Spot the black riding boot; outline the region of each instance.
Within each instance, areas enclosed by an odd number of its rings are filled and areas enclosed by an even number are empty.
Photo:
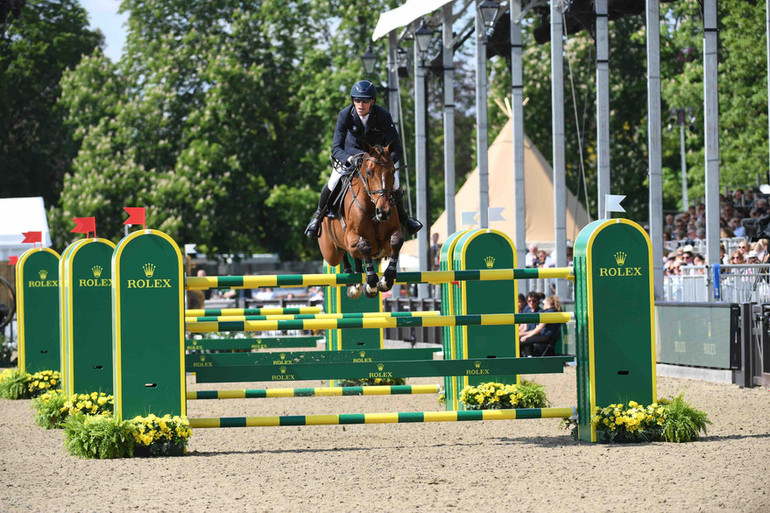
[[[320,230],[323,218],[328,208],[328,202],[332,193],[325,184],[320,195],[318,206],[304,232],[307,237],[320,238]]]
[[[395,196],[395,203],[398,210],[399,219],[406,229],[407,235],[411,236],[418,232],[423,226],[421,222],[409,216],[406,211],[403,204],[403,190],[397,189]]]

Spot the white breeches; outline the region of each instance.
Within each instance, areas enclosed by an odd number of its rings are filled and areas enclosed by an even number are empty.
[[[331,173],[327,183],[327,186],[330,191],[333,191],[340,179],[342,174],[334,170]],[[395,191],[400,188],[400,182],[398,170],[396,170],[394,177],[394,185],[393,187]]]

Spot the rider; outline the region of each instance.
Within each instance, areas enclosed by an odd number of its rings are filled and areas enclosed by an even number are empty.
[[[364,142],[371,144],[390,145],[391,158],[395,164],[400,158],[402,151],[397,131],[389,112],[376,104],[376,88],[370,81],[362,80],[354,84],[351,91],[352,103],[340,111],[335,129],[332,148],[332,157],[344,167],[360,167],[361,163],[358,156],[363,153]],[[319,238],[322,219],[329,207],[329,199],[341,176],[342,169],[335,166],[327,183],[322,190],[317,208],[305,230],[306,236]],[[403,192],[399,186],[399,175],[396,169],[394,183],[395,195],[395,203],[398,209],[399,217],[409,236],[422,229],[422,223],[408,216],[403,206]]]

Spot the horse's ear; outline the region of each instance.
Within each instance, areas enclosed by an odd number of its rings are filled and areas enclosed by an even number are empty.
[[[390,154],[390,148],[393,143],[393,141],[392,141],[382,149],[388,154]]]
[[[364,149],[367,153],[371,154],[372,152],[372,148],[371,144],[367,141],[364,141]]]

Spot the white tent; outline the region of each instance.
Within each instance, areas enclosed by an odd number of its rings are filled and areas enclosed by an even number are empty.
[[[549,251],[554,247],[554,220],[553,175],[552,168],[531,141],[525,135],[524,150],[526,217],[525,221],[527,246],[533,243]],[[488,149],[489,175],[489,207],[504,207],[502,215],[506,220],[490,222],[489,227],[506,233],[513,242],[515,231],[515,201],[513,168],[512,123],[510,119]],[[456,225],[458,230],[478,228],[478,224],[471,226],[462,224],[462,212],[479,212],[479,184],[478,169],[474,169],[455,197],[456,207]],[[567,203],[566,236],[568,240],[574,241],[579,232],[589,221],[589,217],[585,209],[571,192],[566,191]],[[438,233],[440,243],[447,239],[446,214],[445,211],[430,228],[430,233]],[[409,240],[404,244],[401,254],[418,255],[417,240]]]
[[[25,198],[0,198],[0,261],[6,261],[11,256],[19,256],[27,250],[33,248],[32,244],[22,244],[23,232],[36,231],[42,232],[43,247],[51,247],[51,241],[43,197],[27,197]]]

